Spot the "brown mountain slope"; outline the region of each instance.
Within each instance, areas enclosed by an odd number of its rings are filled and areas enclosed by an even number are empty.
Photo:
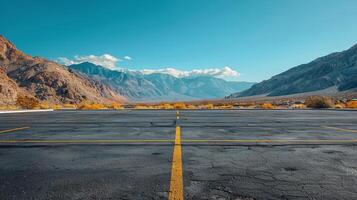
[[[16,101],[16,97],[18,96],[19,90],[18,86],[17,85],[13,80],[8,77],[4,69],[1,69],[1,66],[0,69],[0,103],[6,104],[10,104]]]
[[[337,52],[315,59],[309,63],[296,66],[267,80],[261,82],[254,85],[249,89],[242,92],[232,94],[230,98],[254,96],[280,96],[298,94],[315,92],[320,93],[324,90],[332,89],[336,90],[332,93],[342,92],[346,92],[349,90],[353,91],[357,90],[357,43],[353,47],[341,52]]]
[[[123,101],[124,98],[105,86],[85,76],[72,71],[66,67],[42,58],[29,56],[18,50],[16,48],[13,44],[0,35],[0,66],[3,70],[2,77],[0,81],[2,88],[8,88],[0,93],[5,97],[0,99],[0,103],[5,103],[13,102],[21,92],[35,97],[41,101],[45,101],[53,103],[77,103],[86,100],[96,102],[107,103],[113,101]]]

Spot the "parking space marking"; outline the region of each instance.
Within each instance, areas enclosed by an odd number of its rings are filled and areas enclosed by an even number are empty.
[[[170,183],[169,200],[182,200],[184,199],[183,190],[183,181],[182,160],[181,139],[180,126],[176,125],[175,135],[175,139],[173,155],[172,159],[172,163],[171,176]],[[176,115],[179,115],[178,111]]]
[[[332,129],[340,131],[349,132],[353,132],[357,133],[357,130],[354,130],[341,128],[328,126],[322,126],[323,128]]]
[[[21,127],[17,128],[5,130],[0,131],[0,134],[5,133],[13,132],[23,130],[31,128],[29,127]]]

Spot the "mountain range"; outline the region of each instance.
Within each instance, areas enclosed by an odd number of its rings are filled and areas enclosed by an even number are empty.
[[[130,101],[150,101],[186,100],[208,98],[221,98],[234,92],[241,91],[250,87],[255,83],[243,82],[226,81],[222,79],[209,76],[202,76],[178,78],[168,74],[157,73],[153,74],[144,74],[132,71],[118,71],[112,70],[86,62],[75,65],[65,66],[43,58],[30,56],[17,49],[15,45],[0,35],[0,104],[14,104],[19,96],[27,96],[35,98],[41,101],[52,103],[78,103],[84,101],[103,103]]]
[[[97,65],[88,62],[67,66],[39,57],[33,57],[20,51],[9,41],[0,35],[0,104],[14,104],[19,96],[26,96],[33,97],[41,101],[52,103],[78,103],[84,101],[103,103],[130,101],[157,101],[190,100],[216,98],[222,98],[229,95],[227,98],[274,96],[282,96],[307,93],[312,94],[322,94],[327,91],[333,93],[357,91],[357,44],[347,50],[330,54],[314,60],[310,63],[299,65],[259,83],[228,81],[211,76],[194,76],[179,78],[168,74],[160,73],[144,74],[137,71],[121,71],[113,70]]]
[[[292,68],[284,72],[274,76],[268,80],[263,81],[254,85],[250,88],[241,92],[234,93],[228,97],[233,98],[252,96],[278,96],[298,94],[306,93],[313,94],[336,93],[340,92],[353,91],[357,90],[357,44],[347,50],[330,54],[326,56],[318,58],[309,63],[300,65]]]
[[[248,88],[255,83],[249,82],[242,82],[228,81],[210,76],[197,76],[180,78],[167,74],[159,73],[147,74],[143,74],[139,72],[131,71],[121,71],[111,70],[104,67],[87,62],[68,66],[70,69],[88,76],[94,80],[98,81],[111,88],[111,89],[133,101],[146,101],[150,100],[154,101],[177,100],[188,100],[214,98],[221,98],[232,93],[232,92],[241,91]]]
[[[0,104],[13,104],[19,96],[27,96],[35,98],[39,100],[54,103],[77,103],[85,100],[105,103],[107,102],[120,101],[124,101],[125,98],[98,81],[93,80],[86,76],[75,72],[66,67],[45,59],[38,57],[34,57],[27,55],[16,48],[15,45],[0,35]]]

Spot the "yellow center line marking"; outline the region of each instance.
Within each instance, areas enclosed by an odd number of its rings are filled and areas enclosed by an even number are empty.
[[[175,142],[172,161],[171,179],[170,182],[169,200],[182,200],[184,199],[183,190],[183,180],[182,159],[181,141],[180,130],[180,126],[176,125],[175,138]]]
[[[13,132],[23,130],[31,128],[29,127],[21,127],[17,128],[11,129],[0,131],[0,134],[3,133]]]
[[[357,130],[346,129],[342,128],[333,127],[327,126],[322,126],[323,128],[332,129],[340,131],[349,132],[353,132],[357,133]]]

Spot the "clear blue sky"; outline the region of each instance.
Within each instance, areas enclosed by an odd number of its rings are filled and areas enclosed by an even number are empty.
[[[114,0],[110,1],[104,0],[97,1],[83,0],[36,0],[32,1],[14,0],[0,0],[1,9],[0,14],[0,33],[15,43],[17,47],[29,54],[54,59],[58,57],[72,57],[76,55],[100,55],[108,53],[117,57],[128,55],[134,59],[129,63],[118,63],[133,69],[156,69],[169,66],[184,70],[229,66],[242,74],[239,80],[254,81],[261,81],[296,65],[308,62],[315,58],[332,52],[344,50],[357,43],[357,0],[213,0]]]

